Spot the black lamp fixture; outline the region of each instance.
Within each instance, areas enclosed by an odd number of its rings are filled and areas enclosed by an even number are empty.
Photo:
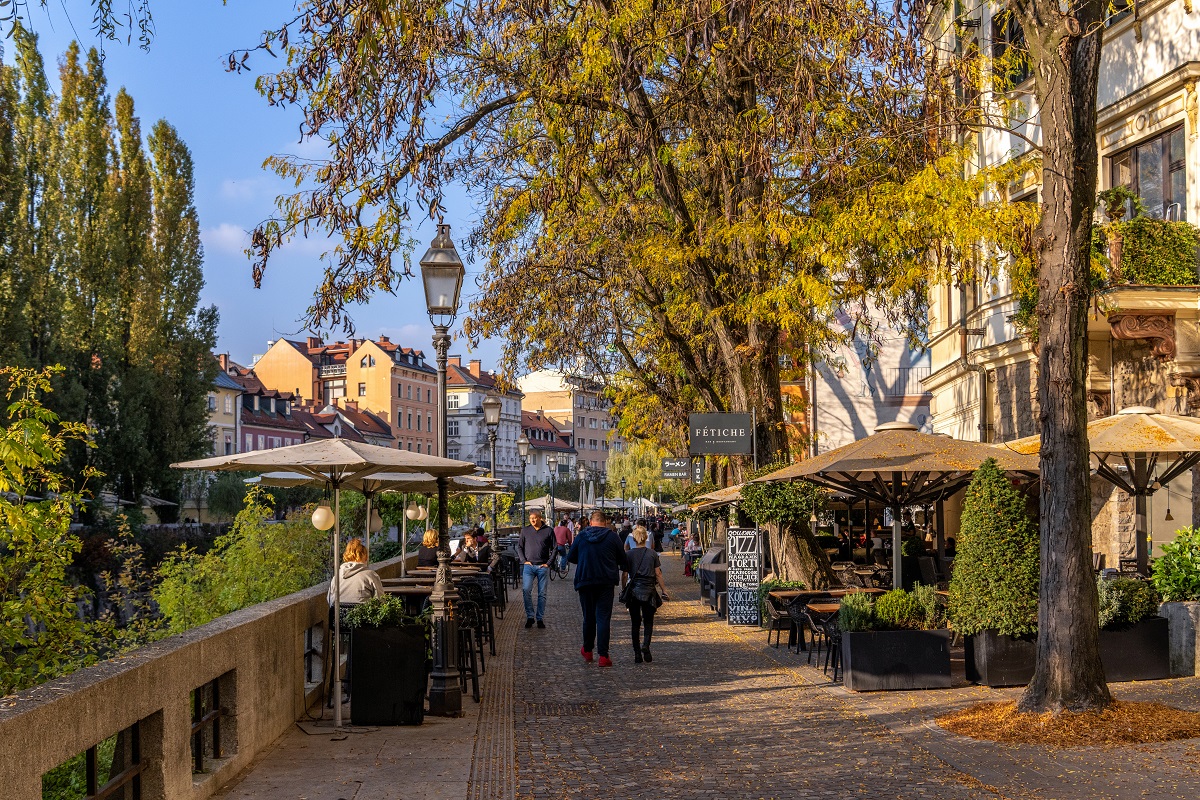
[[[502,400],[494,395],[488,395],[482,402],[482,406],[490,448],[490,477],[494,479],[497,477],[497,439],[501,413],[503,406]],[[498,505],[497,496],[492,494],[492,519],[491,531],[494,536],[497,529],[497,517]]]
[[[526,511],[525,502],[526,498],[525,493],[525,487],[526,467],[530,450],[530,441],[523,431],[517,440],[517,446],[521,470],[521,525],[525,525]]]

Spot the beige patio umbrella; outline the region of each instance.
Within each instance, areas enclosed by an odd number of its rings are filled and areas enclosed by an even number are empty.
[[[288,470],[329,485],[334,494],[333,529],[334,656],[334,666],[340,665],[340,571],[338,561],[340,554],[340,490],[344,486],[353,488],[353,483],[380,473],[402,473],[421,474],[436,480],[471,474],[475,471],[475,464],[334,438],[308,441],[301,444],[278,448],[210,458],[172,464],[173,468],[224,471],[270,472]],[[340,728],[342,723],[340,680],[334,680],[335,726]]]
[[[1090,450],[1097,474],[1135,497],[1135,529],[1137,568],[1140,574],[1148,574],[1148,562],[1146,498],[1158,489],[1200,462],[1200,418],[1162,414],[1152,407],[1137,406],[1124,409],[1113,415],[1089,422],[1086,429]],[[1040,454],[1040,435],[1005,443],[1003,447],[1018,453]]]
[[[701,511],[735,503],[741,500],[741,490],[744,484],[740,484],[733,486],[727,487],[695,497],[693,501],[692,510]]]
[[[994,458],[1003,471],[1033,477],[1039,472],[1037,457],[980,443],[953,439],[946,436],[921,433],[915,426],[904,423],[887,423],[876,428],[872,435],[758,478],[754,482],[805,480],[838,492],[875,501],[893,509],[893,586],[902,587],[901,546],[901,509],[905,506],[926,504],[947,497],[969,483],[975,470],[988,458]]]

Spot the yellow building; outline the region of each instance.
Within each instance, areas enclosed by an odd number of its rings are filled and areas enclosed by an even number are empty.
[[[213,455],[231,455],[238,452],[239,432],[239,418],[242,388],[222,370],[218,372],[208,393],[207,403],[209,418],[208,423],[213,446]]]
[[[397,346],[385,335],[376,340],[358,339],[327,344],[317,337],[309,337],[303,342],[282,339],[272,342],[267,352],[254,362],[254,373],[265,386],[295,394],[297,403],[322,408],[331,405],[343,407],[348,399],[359,409],[371,412],[387,423],[398,448],[434,455],[437,444],[436,427],[438,423],[436,370],[426,362],[423,351]]]

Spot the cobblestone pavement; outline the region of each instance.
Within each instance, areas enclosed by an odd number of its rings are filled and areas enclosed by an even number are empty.
[[[584,663],[580,655],[580,610],[569,583],[553,582],[547,612],[548,630],[518,630],[513,671],[518,798],[747,798],[966,798],[982,796],[975,782],[808,681],[763,652],[765,633],[744,638],[693,600],[694,583],[679,576],[678,558],[663,559],[675,600],[662,606],[656,620],[653,664],[634,665],[627,614],[621,605],[614,608],[613,668]]]

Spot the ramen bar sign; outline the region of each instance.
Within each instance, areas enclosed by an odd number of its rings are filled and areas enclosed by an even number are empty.
[[[689,452],[693,455],[716,454],[752,454],[753,439],[752,415],[747,413],[707,413],[689,415]]]
[[[758,593],[760,581],[760,539],[758,529],[730,528],[727,533],[727,622],[732,625],[760,625]]]

